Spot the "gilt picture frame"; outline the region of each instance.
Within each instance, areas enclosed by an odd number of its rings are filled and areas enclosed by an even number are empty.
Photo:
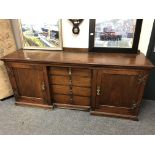
[[[49,19],[44,20],[40,19],[34,20],[24,19],[20,19],[19,18],[18,23],[20,34],[20,38],[22,45],[22,49],[27,49],[50,50],[48,51],[57,50],[61,50],[63,49],[62,34],[62,20],[60,19],[56,19],[51,20]]]

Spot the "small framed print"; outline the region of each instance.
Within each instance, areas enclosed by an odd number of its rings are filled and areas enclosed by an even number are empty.
[[[89,30],[89,51],[92,52],[113,52],[132,53],[138,53],[138,46],[140,35],[142,23],[142,19],[111,19],[105,20],[107,19],[90,19]]]

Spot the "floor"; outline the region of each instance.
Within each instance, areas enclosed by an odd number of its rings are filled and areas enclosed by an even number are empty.
[[[57,134],[64,135],[110,135],[114,134],[119,135],[131,135],[131,134],[135,135],[151,134],[155,134],[155,101],[143,101],[143,102],[139,117],[139,121],[134,121],[122,119],[103,117],[96,116],[92,116],[87,112],[71,110],[62,109],[48,110],[36,108],[17,106],[14,105],[14,97],[11,98],[4,101],[0,101],[0,134],[8,135],[18,135],[16,134],[23,135],[59,135]]]

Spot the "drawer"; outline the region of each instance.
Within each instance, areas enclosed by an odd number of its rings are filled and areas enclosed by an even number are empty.
[[[69,85],[69,77],[67,76],[61,76],[53,75],[51,76],[50,76],[49,80],[51,84],[65,85]]]
[[[86,106],[90,106],[90,97],[85,97],[77,96],[73,96],[73,105],[79,105]]]
[[[55,94],[53,95],[54,103],[68,104],[70,103],[70,96],[66,95],[59,94]]]
[[[72,85],[77,86],[90,87],[91,85],[91,78],[89,77],[84,77],[72,76]]]
[[[71,97],[68,95],[55,94],[53,95],[54,103],[67,104],[71,104],[71,100],[70,102]],[[90,98],[88,97],[74,96],[73,97],[73,101],[72,105],[78,105],[89,106],[90,104]]]
[[[64,94],[68,95],[69,93],[69,86],[57,85],[51,85],[51,95],[52,93],[55,94]]]
[[[64,76],[69,75],[69,71],[71,74],[72,75],[86,77],[91,77],[91,71],[88,69],[87,69],[71,68],[73,67],[69,68],[71,67],[50,67],[49,72],[49,74],[56,75],[66,75]]]
[[[91,89],[89,88],[79,87],[73,86],[72,90],[73,88],[73,95],[84,96],[91,96]]]
[[[49,74],[56,75],[69,75],[69,68],[65,67],[50,67],[49,72]]]
[[[71,71],[72,75],[75,76],[89,77],[91,77],[91,71],[88,69],[84,69],[72,68]]]
[[[51,93],[58,94],[65,94],[69,95],[71,92],[70,91],[70,87],[69,86],[57,85],[51,85]],[[73,95],[84,96],[90,96],[90,88],[78,87],[74,86],[73,85],[72,90]]]
[[[49,80],[51,84],[66,85],[70,85],[70,84],[74,86],[75,86],[90,87],[91,85],[91,78],[87,77],[84,77],[72,76],[72,81],[71,79],[72,83],[70,83],[70,79],[69,76],[63,76],[51,75]]]

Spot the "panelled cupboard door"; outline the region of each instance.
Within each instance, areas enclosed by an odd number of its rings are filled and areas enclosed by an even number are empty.
[[[96,101],[95,110],[102,112],[102,111],[106,113],[107,114],[113,113],[117,115],[127,115],[125,116],[132,115],[137,115],[137,114],[141,100],[145,83],[147,76],[144,71],[131,70],[119,69],[104,69],[102,70],[98,70],[97,74],[96,97]]]
[[[26,102],[33,105],[44,105],[48,104],[47,89],[46,90],[47,86],[45,84],[45,80],[43,67],[38,65],[27,64],[21,63],[12,63],[10,67],[11,67],[13,75],[12,79],[13,87],[15,94],[16,99],[17,97],[17,104],[19,101],[19,105],[22,101],[22,103],[26,103]]]

